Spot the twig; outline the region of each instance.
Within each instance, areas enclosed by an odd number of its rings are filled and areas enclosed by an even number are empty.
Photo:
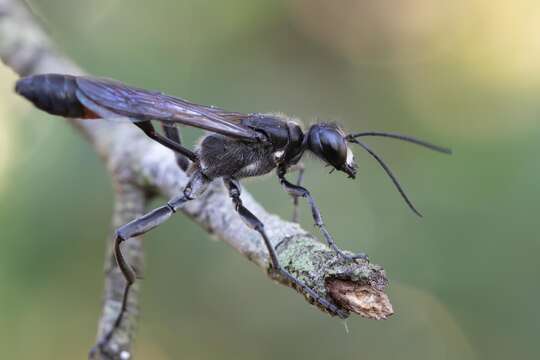
[[[113,253],[113,242],[108,239],[106,248],[105,263],[105,287],[102,308],[102,315],[99,321],[97,338],[101,339],[113,326],[121,307],[125,280],[118,268]],[[146,201],[146,196],[138,187],[120,180],[121,182],[116,184],[115,203],[112,225],[116,228],[143,214]],[[123,351],[128,355],[135,333],[139,309],[138,305],[140,288],[140,282],[136,282],[130,289],[127,311],[119,329],[115,333],[114,341],[109,344],[110,348],[108,353],[119,354]],[[137,270],[137,274],[141,277],[143,270],[143,251],[141,238],[134,238],[124,244],[123,253],[129,260],[131,265]],[[105,354],[94,353],[94,358],[106,358]]]
[[[384,291],[388,279],[380,266],[361,261],[352,262],[337,258],[333,252],[296,224],[285,221],[274,215],[268,213],[244,190],[242,198],[245,205],[264,222],[270,238],[276,248],[280,262],[292,273],[302,279],[319,293],[345,310],[375,319],[382,319],[392,314],[392,308]],[[113,223],[115,227],[141,214],[147,202],[146,194],[155,193],[168,198],[178,194],[187,181],[186,174],[179,169],[171,151],[149,140],[134,126],[98,120],[91,121],[68,119],[90,142],[103,159],[116,186],[116,202]],[[17,0],[0,0],[0,58],[21,76],[42,73],[58,73],[81,74],[84,72],[58,51],[24,4]],[[233,209],[230,200],[223,190],[221,183],[214,182],[204,196],[187,204],[182,212],[208,231],[226,242],[273,277],[265,247],[256,232],[248,230]],[[108,239],[106,258],[106,282],[103,305],[103,312],[99,322],[98,337],[109,327],[119,305],[120,293],[124,283],[115,266]],[[130,295],[130,307],[121,330],[112,339],[110,349],[116,359],[130,354],[136,326],[138,291],[136,286]],[[128,242],[128,259],[140,271],[142,267],[142,248],[139,240],[133,239]],[[283,278],[274,278],[281,283],[290,286]],[[107,358],[102,353],[100,358]]]

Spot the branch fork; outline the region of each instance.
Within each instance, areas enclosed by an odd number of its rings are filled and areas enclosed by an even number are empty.
[[[388,282],[385,272],[381,267],[363,260],[348,260],[340,257],[297,224],[282,220],[278,216],[268,213],[248,192],[242,191],[242,200],[245,206],[264,222],[269,237],[275,247],[280,262],[286,270],[300,279],[322,296],[336,304],[348,314],[353,313],[372,319],[385,319],[393,313],[392,306],[384,290]],[[148,139],[134,126],[98,120],[67,119],[94,147],[107,166],[115,188],[115,205],[112,224],[115,228],[143,214],[148,203],[155,194],[169,199],[178,194],[187,180],[186,174],[178,167],[173,152]],[[0,0],[0,57],[4,63],[18,73],[21,77],[41,73],[62,73],[80,75],[85,73],[68,58],[59,52],[25,4],[18,0]],[[232,207],[233,206],[221,183],[215,182],[203,196],[186,204],[182,212],[208,231],[227,243],[277,281],[286,286],[292,286],[287,280],[273,275],[267,252],[257,232],[248,230]],[[112,251],[112,236],[106,241],[105,268],[105,288],[97,336],[98,340],[114,322],[121,299],[124,280],[116,265]],[[138,316],[140,287],[137,281],[131,290],[127,313],[120,330],[116,332],[106,352],[93,354],[95,359],[130,359]],[[125,242],[124,252],[129,263],[139,270],[143,270],[143,252],[141,238],[135,238]],[[309,295],[302,293],[309,302]]]

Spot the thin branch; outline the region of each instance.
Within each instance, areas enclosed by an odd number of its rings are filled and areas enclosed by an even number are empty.
[[[277,251],[280,262],[292,273],[303,280],[316,291],[345,310],[373,319],[385,318],[392,314],[392,308],[384,291],[388,279],[380,266],[361,261],[353,262],[337,258],[334,252],[296,224],[285,221],[265,211],[248,192],[243,191],[242,199],[246,207],[262,220]],[[68,119],[90,142],[103,159],[116,186],[115,227],[141,214],[146,202],[144,195],[153,192],[168,198],[178,194],[186,183],[188,177],[176,165],[174,154],[169,150],[143,136],[139,130],[128,124],[119,124],[100,120],[88,121]],[[58,51],[25,6],[18,0],[0,0],[0,58],[21,76],[42,73],[58,73],[83,74],[82,70]],[[283,285],[292,286],[287,281],[272,274],[266,248],[256,232],[248,230],[234,210],[220,182],[215,182],[201,198],[188,203],[183,210],[184,214],[211,233],[227,243]],[[98,336],[110,325],[123,283],[114,267],[112,255],[108,245],[106,258],[106,279],[103,312],[100,322]],[[112,339],[111,348],[117,358],[129,354],[136,325],[138,291],[134,290],[130,295],[131,304],[125,327]],[[129,240],[129,261],[140,269],[142,265],[142,249],[138,240]]]
[[[101,339],[112,327],[116,319],[122,303],[125,280],[116,263],[116,259],[113,255],[113,243],[111,239],[107,239],[105,259],[105,285],[102,308],[102,315],[99,321],[97,338]],[[145,195],[138,186],[121,180],[115,187],[115,207],[113,213],[112,226],[116,228],[143,214],[147,200]],[[138,319],[139,305],[140,281],[131,286],[127,309],[120,327],[115,333],[114,340],[109,345],[109,353],[119,354],[122,350],[128,355],[134,338]],[[134,238],[124,244],[122,249],[124,255],[140,276],[142,276],[143,268],[143,251],[141,238]],[[94,358],[106,358],[105,354],[94,353]]]

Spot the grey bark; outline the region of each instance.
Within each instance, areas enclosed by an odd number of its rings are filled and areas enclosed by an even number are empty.
[[[286,269],[303,280],[320,294],[344,309],[372,319],[383,319],[394,313],[384,290],[388,280],[381,266],[362,261],[352,262],[337,258],[333,252],[297,224],[285,221],[267,212],[244,190],[241,196],[245,206],[262,220],[277,251],[279,259]],[[146,138],[135,126],[98,120],[67,119],[94,147],[106,165],[115,187],[116,194],[113,226],[117,227],[142,214],[149,200],[149,193],[169,198],[179,194],[187,179],[186,174],[177,167],[173,152]],[[0,0],[0,59],[21,76],[42,73],[61,73],[79,75],[85,73],[66,56],[59,52],[24,3],[18,0]],[[201,198],[188,203],[182,211],[196,223],[231,246],[282,285],[292,286],[283,279],[275,276],[271,272],[268,254],[258,234],[246,228],[234,209],[220,182],[215,182]],[[105,290],[103,296],[103,306],[98,328],[98,339],[111,326],[119,309],[124,282],[116,266],[111,250],[112,235],[107,241],[105,261]],[[111,358],[125,358],[130,356],[137,322],[140,281],[132,289],[128,310],[121,330],[116,333],[110,344]],[[143,251],[140,237],[128,241],[124,248],[129,262],[142,272]],[[109,358],[104,354],[98,353],[96,358],[102,359]],[[297,289],[309,301],[309,297]]]

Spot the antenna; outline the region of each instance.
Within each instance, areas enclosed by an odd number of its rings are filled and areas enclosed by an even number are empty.
[[[396,139],[412,143],[422,146],[434,151],[447,154],[453,154],[451,149],[432,144],[423,140],[412,137],[405,135],[394,133],[381,132],[373,131],[368,132],[364,132],[346,135],[346,139],[351,142],[355,142],[353,140],[360,137],[372,136],[385,137]]]
[[[371,155],[379,164],[385,171],[390,178],[400,194],[409,207],[414,213],[420,217],[423,215],[417,210],[408,197],[401,186],[399,182],[390,169],[386,164],[381,157],[380,157],[370,148],[365,144],[361,142],[354,138],[350,138],[349,141],[355,143],[359,145]]]

